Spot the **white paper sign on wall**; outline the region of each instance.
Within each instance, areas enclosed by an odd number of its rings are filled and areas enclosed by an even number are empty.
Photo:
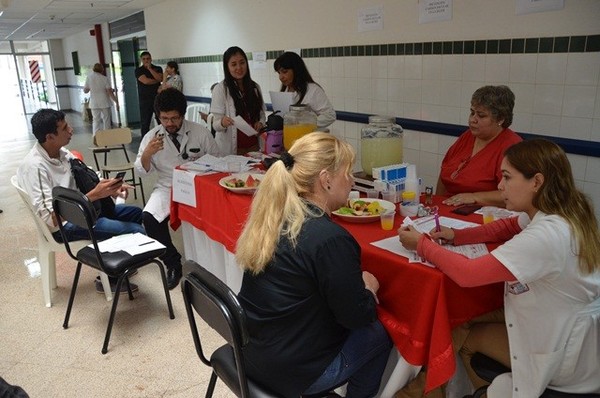
[[[452,13],[453,5],[452,0],[419,0],[419,24],[432,22],[447,21],[452,20]]]

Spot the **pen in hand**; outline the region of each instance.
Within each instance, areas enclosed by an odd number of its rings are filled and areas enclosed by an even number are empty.
[[[441,232],[441,228],[439,220],[439,214],[437,208],[434,212],[435,228],[435,232]],[[442,243],[442,239],[439,239],[438,238],[437,243],[441,245]]]

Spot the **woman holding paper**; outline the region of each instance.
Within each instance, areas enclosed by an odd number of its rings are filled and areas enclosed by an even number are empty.
[[[600,367],[600,233],[592,206],[587,198],[576,187],[569,162],[563,150],[551,141],[535,139],[516,144],[506,150],[501,164],[502,178],[498,186],[507,209],[522,212],[519,217],[500,220],[474,228],[455,230],[443,227],[441,231],[423,235],[410,228],[398,232],[404,248],[415,250],[461,286],[469,287],[501,282],[505,283],[505,323],[478,323],[470,326],[469,335],[459,351],[475,388],[486,384],[470,369],[470,357],[476,352],[480,352],[510,367],[514,371],[497,377],[488,390],[488,397],[539,397],[547,386],[563,392],[582,393],[600,393],[600,379],[597,371]],[[486,242],[506,242],[489,254],[475,259],[468,259],[443,248],[433,241],[439,239],[456,245]]]
[[[211,112],[214,116],[212,127],[216,130],[215,138],[223,155],[234,154],[244,154],[248,152],[258,150],[258,135],[249,136],[238,130],[234,124],[234,117],[239,116],[258,132],[263,128],[266,120],[265,114],[266,108],[259,85],[251,79],[247,57],[244,51],[238,47],[230,47],[223,55],[224,80],[216,85],[212,91]]]
[[[336,114],[330,102],[321,86],[314,82],[304,62],[300,56],[293,52],[285,52],[274,61],[274,68],[277,73],[282,84],[281,92],[294,92],[294,104],[304,104],[309,105],[313,112],[317,113],[317,128],[320,130],[325,128],[332,124],[336,119]]]

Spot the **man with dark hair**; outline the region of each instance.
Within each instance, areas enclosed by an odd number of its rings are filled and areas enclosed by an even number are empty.
[[[65,119],[65,114],[61,111],[50,109],[39,109],[31,119],[32,131],[37,141],[17,170],[18,185],[27,191],[36,214],[43,219],[57,241],[62,243],[62,238],[52,204],[52,189],[57,186],[73,189],[78,189],[71,171],[70,160],[76,158],[65,146],[70,142],[73,131]],[[100,215],[94,228],[94,233],[100,241],[117,235],[140,232],[145,233],[142,223],[142,212],[140,208],[133,206],[118,204],[115,207],[115,214],[110,218]],[[127,190],[122,181],[114,178],[102,180],[90,191],[86,195],[92,202],[106,197],[126,194]],[[67,221],[64,225],[68,241],[88,239],[87,232],[82,228]],[[96,283],[96,289],[103,292],[101,283]]]
[[[141,66],[135,69],[135,74],[137,82],[141,126],[140,129],[142,138],[149,130],[153,112],[154,101],[163,78],[163,71],[161,67],[152,64],[152,59],[151,55],[147,50],[141,53],[140,58],[142,63]],[[157,113],[154,118],[159,122]]]
[[[219,150],[215,140],[209,131],[201,125],[184,119],[187,106],[187,102],[184,95],[176,89],[168,88],[157,95],[155,102],[155,111],[159,118],[161,124],[150,131],[141,141],[135,164],[137,172],[143,176],[155,171],[158,173],[158,180],[143,212],[144,225],[149,236],[159,241],[167,248],[165,254],[160,257],[167,268],[168,286],[171,289],[177,286],[182,275],[181,255],[173,245],[169,230],[170,201],[173,172],[174,168],[186,162],[195,160],[206,154],[219,156]]]

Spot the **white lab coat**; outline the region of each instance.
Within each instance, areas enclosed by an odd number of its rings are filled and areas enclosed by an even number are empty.
[[[225,82],[221,81],[212,89],[212,97],[210,111],[214,116],[212,126],[216,132],[215,139],[220,149],[222,155],[233,155],[237,154],[237,129],[234,125],[226,128],[222,126],[221,121],[224,115],[234,119],[237,114],[234,102],[233,97],[227,93]],[[260,114],[260,122],[264,125],[266,121],[266,106],[263,99],[263,107]],[[255,83],[258,90],[258,95],[262,97],[262,93],[259,85]]]
[[[170,205],[173,170],[179,165],[199,158],[206,154],[210,154],[216,156],[220,155],[218,147],[210,132],[200,124],[184,120],[181,128],[178,133],[180,145],[180,151],[178,151],[161,124],[147,133],[141,141],[135,164],[136,171],[143,177],[153,172],[158,172],[158,180],[146,205],[144,211],[151,213],[158,222],[162,222],[170,213]],[[145,170],[141,162],[141,157],[149,142],[161,131],[165,133],[164,148],[152,156],[150,170]],[[187,159],[182,158],[184,153],[188,155]]]
[[[496,378],[488,391],[488,397],[519,397],[526,398],[539,397],[546,387],[565,392],[580,393],[600,392],[600,271],[583,277],[578,270],[577,246],[567,221],[556,215],[547,215],[539,211],[524,230],[492,253],[528,290],[519,294],[512,293],[511,283],[505,283],[505,319],[509,339],[512,374],[506,374]]]

